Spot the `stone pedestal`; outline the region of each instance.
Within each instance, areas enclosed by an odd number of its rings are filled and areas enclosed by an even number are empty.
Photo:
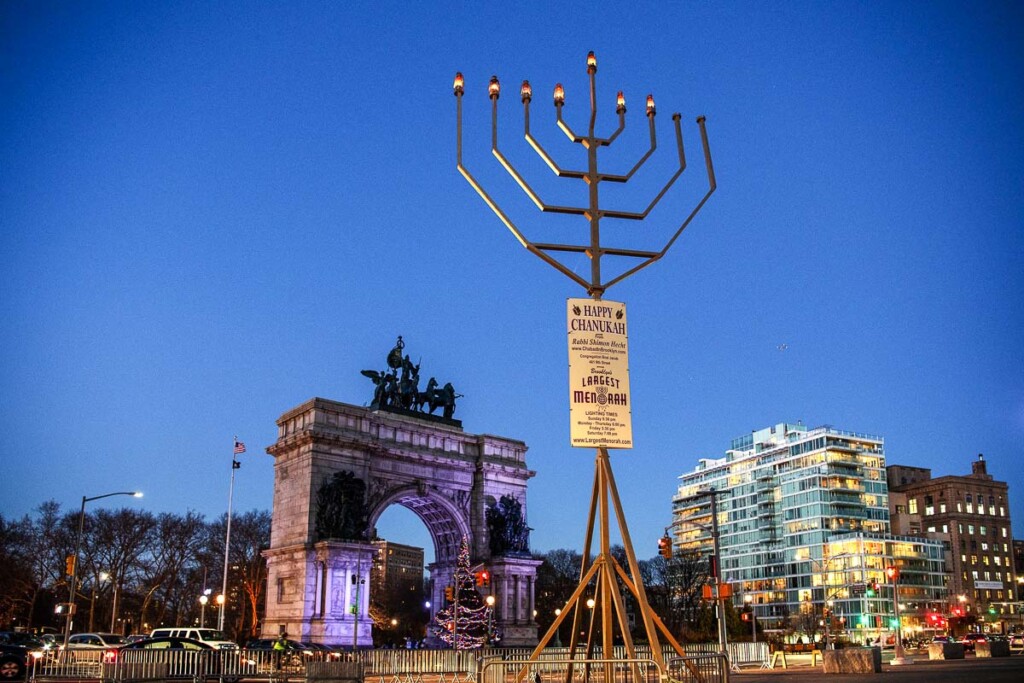
[[[965,659],[964,645],[962,643],[950,642],[944,643],[932,643],[928,645],[929,660]]]
[[[838,650],[824,650],[823,655],[823,665],[825,673],[881,673],[881,652],[879,648],[843,648]]]
[[[984,642],[977,642],[975,646],[975,656],[979,658],[1002,657],[1010,656],[1009,642],[1003,641],[993,641],[989,640]]]
[[[532,647],[538,643],[538,629],[534,615],[536,568],[543,562],[527,557],[496,557],[488,561],[488,568],[491,574],[491,585],[490,592],[495,595],[495,615],[496,623],[502,634],[501,647]]]
[[[266,551],[265,556],[273,570],[268,577],[267,607],[263,627],[263,637],[270,638],[284,630],[291,639],[317,642],[336,646],[362,648],[373,646],[369,601],[370,574],[375,548],[368,544],[333,541],[325,541],[309,547],[300,546]]]

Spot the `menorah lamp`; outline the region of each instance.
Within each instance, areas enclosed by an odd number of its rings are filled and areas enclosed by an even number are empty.
[[[594,52],[589,52],[587,60],[590,97],[590,114],[586,137],[577,135],[563,117],[565,90],[561,83],[555,85],[553,96],[557,125],[572,142],[582,145],[587,153],[587,171],[563,169],[530,132],[530,108],[533,97],[532,85],[524,80],[520,89],[520,98],[523,106],[525,139],[545,163],[558,177],[582,180],[588,187],[588,206],[559,206],[546,203],[500,150],[498,142],[498,102],[502,88],[496,75],[488,83],[488,95],[491,100],[491,149],[493,155],[540,210],[544,212],[583,216],[589,222],[589,241],[584,244],[558,244],[534,242],[512,220],[463,164],[462,101],[465,90],[463,74],[456,73],[453,89],[457,102],[457,169],[521,244],[532,253],[584,288],[594,298],[600,298],[607,289],[663,257],[690,223],[717,187],[710,152],[704,115],[696,119],[699,128],[709,186],[707,191],[659,251],[652,251],[609,247],[601,243],[600,222],[604,218],[640,221],[646,219],[687,167],[679,112],[672,115],[679,166],[644,210],[635,212],[600,208],[599,191],[601,182],[628,183],[657,149],[656,108],[653,95],[647,95],[645,113],[648,121],[650,148],[625,175],[599,172],[597,150],[611,145],[625,129],[627,110],[623,93],[619,91],[616,99],[617,129],[607,138],[597,137],[595,130],[597,112],[596,99],[596,80],[597,64]],[[607,281],[602,279],[601,262],[604,255],[638,259],[639,263]],[[551,255],[558,252],[581,253],[589,257],[591,265],[590,280],[584,278]]]

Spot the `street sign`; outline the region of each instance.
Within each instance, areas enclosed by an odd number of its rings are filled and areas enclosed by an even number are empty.
[[[855,583],[850,585],[850,591],[851,595],[858,596],[863,596],[866,591],[866,585],[863,583]]]

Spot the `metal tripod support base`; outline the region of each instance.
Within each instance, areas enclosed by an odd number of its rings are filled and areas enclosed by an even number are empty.
[[[623,599],[616,580],[620,579],[636,601],[651,651],[651,657],[661,669],[666,669],[658,631],[680,656],[685,656],[685,651],[654,611],[648,602],[606,448],[597,448],[595,474],[579,584],[516,677],[517,683],[527,675],[529,664],[537,660],[571,612],[573,620],[573,632],[569,646],[569,658],[574,659],[585,617],[587,587],[595,583],[594,604],[586,632],[586,660],[594,659],[595,633],[600,633],[601,659],[613,659],[613,635],[616,622],[621,633],[628,660],[637,659]],[[614,509],[629,569],[628,573],[610,552],[610,504]],[[595,524],[597,524],[599,552],[591,563],[590,556],[594,538]],[[611,663],[601,664],[607,669],[604,680],[611,680]],[[571,683],[573,672],[571,667],[566,671],[566,683]],[[634,680],[642,680],[638,672]]]

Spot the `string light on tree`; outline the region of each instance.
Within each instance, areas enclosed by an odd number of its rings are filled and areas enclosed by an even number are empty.
[[[467,538],[463,535],[457,560],[457,564],[451,586],[445,588],[445,596],[448,604],[436,614],[433,629],[434,634],[448,645],[457,650],[480,648],[487,642],[491,609],[484,601],[475,585],[479,579],[471,572],[468,542]],[[492,642],[497,639],[497,635],[491,634]]]

